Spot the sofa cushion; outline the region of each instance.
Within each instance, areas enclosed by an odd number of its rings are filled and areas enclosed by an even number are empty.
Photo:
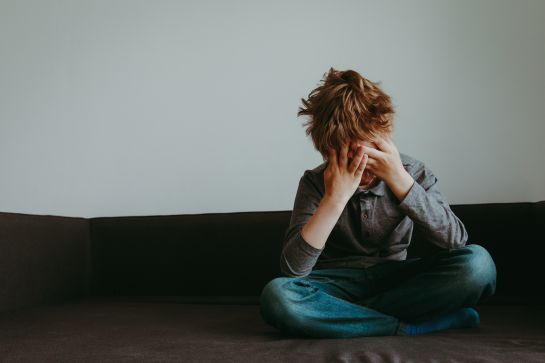
[[[295,338],[283,334],[261,320],[258,305],[237,305],[157,303],[101,299],[37,307],[0,314],[0,357],[9,362],[54,362],[58,361],[97,362],[151,361],[200,362],[293,362],[367,361],[372,362],[435,362],[439,361],[462,362],[545,362],[545,311],[543,306],[483,306],[477,308],[481,316],[480,327],[472,329],[454,329],[417,336],[383,336],[334,339]]]

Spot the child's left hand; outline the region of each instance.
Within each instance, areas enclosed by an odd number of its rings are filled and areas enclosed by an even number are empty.
[[[378,147],[378,149],[373,148],[368,146],[364,146],[363,152],[369,155],[367,163],[366,169],[373,173],[379,178],[383,180],[389,185],[403,178],[407,172],[403,166],[398,149],[393,142],[390,136],[385,136],[381,138],[372,140]]]

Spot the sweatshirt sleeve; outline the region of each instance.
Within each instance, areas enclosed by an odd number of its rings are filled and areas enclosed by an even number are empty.
[[[468,234],[464,225],[451,209],[446,199],[439,190],[438,183],[438,179],[428,167],[421,163],[417,169],[413,176],[415,181],[405,198],[400,202],[399,207],[415,223],[415,227],[419,229],[430,242],[440,247],[451,250],[465,246],[468,239]]]
[[[280,259],[280,269],[283,275],[291,277],[302,277],[308,275],[312,270],[319,256],[325,247],[321,249],[317,249],[306,242],[301,235],[301,231],[303,227],[314,214],[320,203],[322,196],[318,189],[312,183],[306,170],[299,182],[289,225],[284,237]]]

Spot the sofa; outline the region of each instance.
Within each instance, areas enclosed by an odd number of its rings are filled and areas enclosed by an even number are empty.
[[[478,243],[490,252],[497,266],[497,287],[495,295],[476,305],[481,317],[481,326],[474,329],[454,329],[415,336],[393,336],[328,339],[297,338],[286,336],[264,322],[259,314],[259,295],[268,281],[280,276],[279,259],[283,237],[289,223],[291,211],[279,211],[83,218],[2,212],[0,216],[0,362],[124,362],[128,361],[235,362],[347,362],[358,361],[381,362],[545,362],[545,233],[545,201],[537,202],[451,205],[452,209],[465,224],[469,235],[468,244]],[[415,230],[407,258],[424,256],[439,250]]]

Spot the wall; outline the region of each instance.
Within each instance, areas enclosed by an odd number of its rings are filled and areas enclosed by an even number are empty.
[[[426,162],[438,177],[441,189],[451,204],[536,201],[545,199],[545,144],[542,140],[545,133],[545,2],[541,1],[273,1],[266,2],[248,1],[14,1],[0,0],[0,211],[81,217],[279,210],[291,210],[299,177],[323,161],[304,132],[303,119],[295,116],[299,105],[330,67],[356,70],[381,85],[392,97],[397,112],[394,139],[399,150]]]

